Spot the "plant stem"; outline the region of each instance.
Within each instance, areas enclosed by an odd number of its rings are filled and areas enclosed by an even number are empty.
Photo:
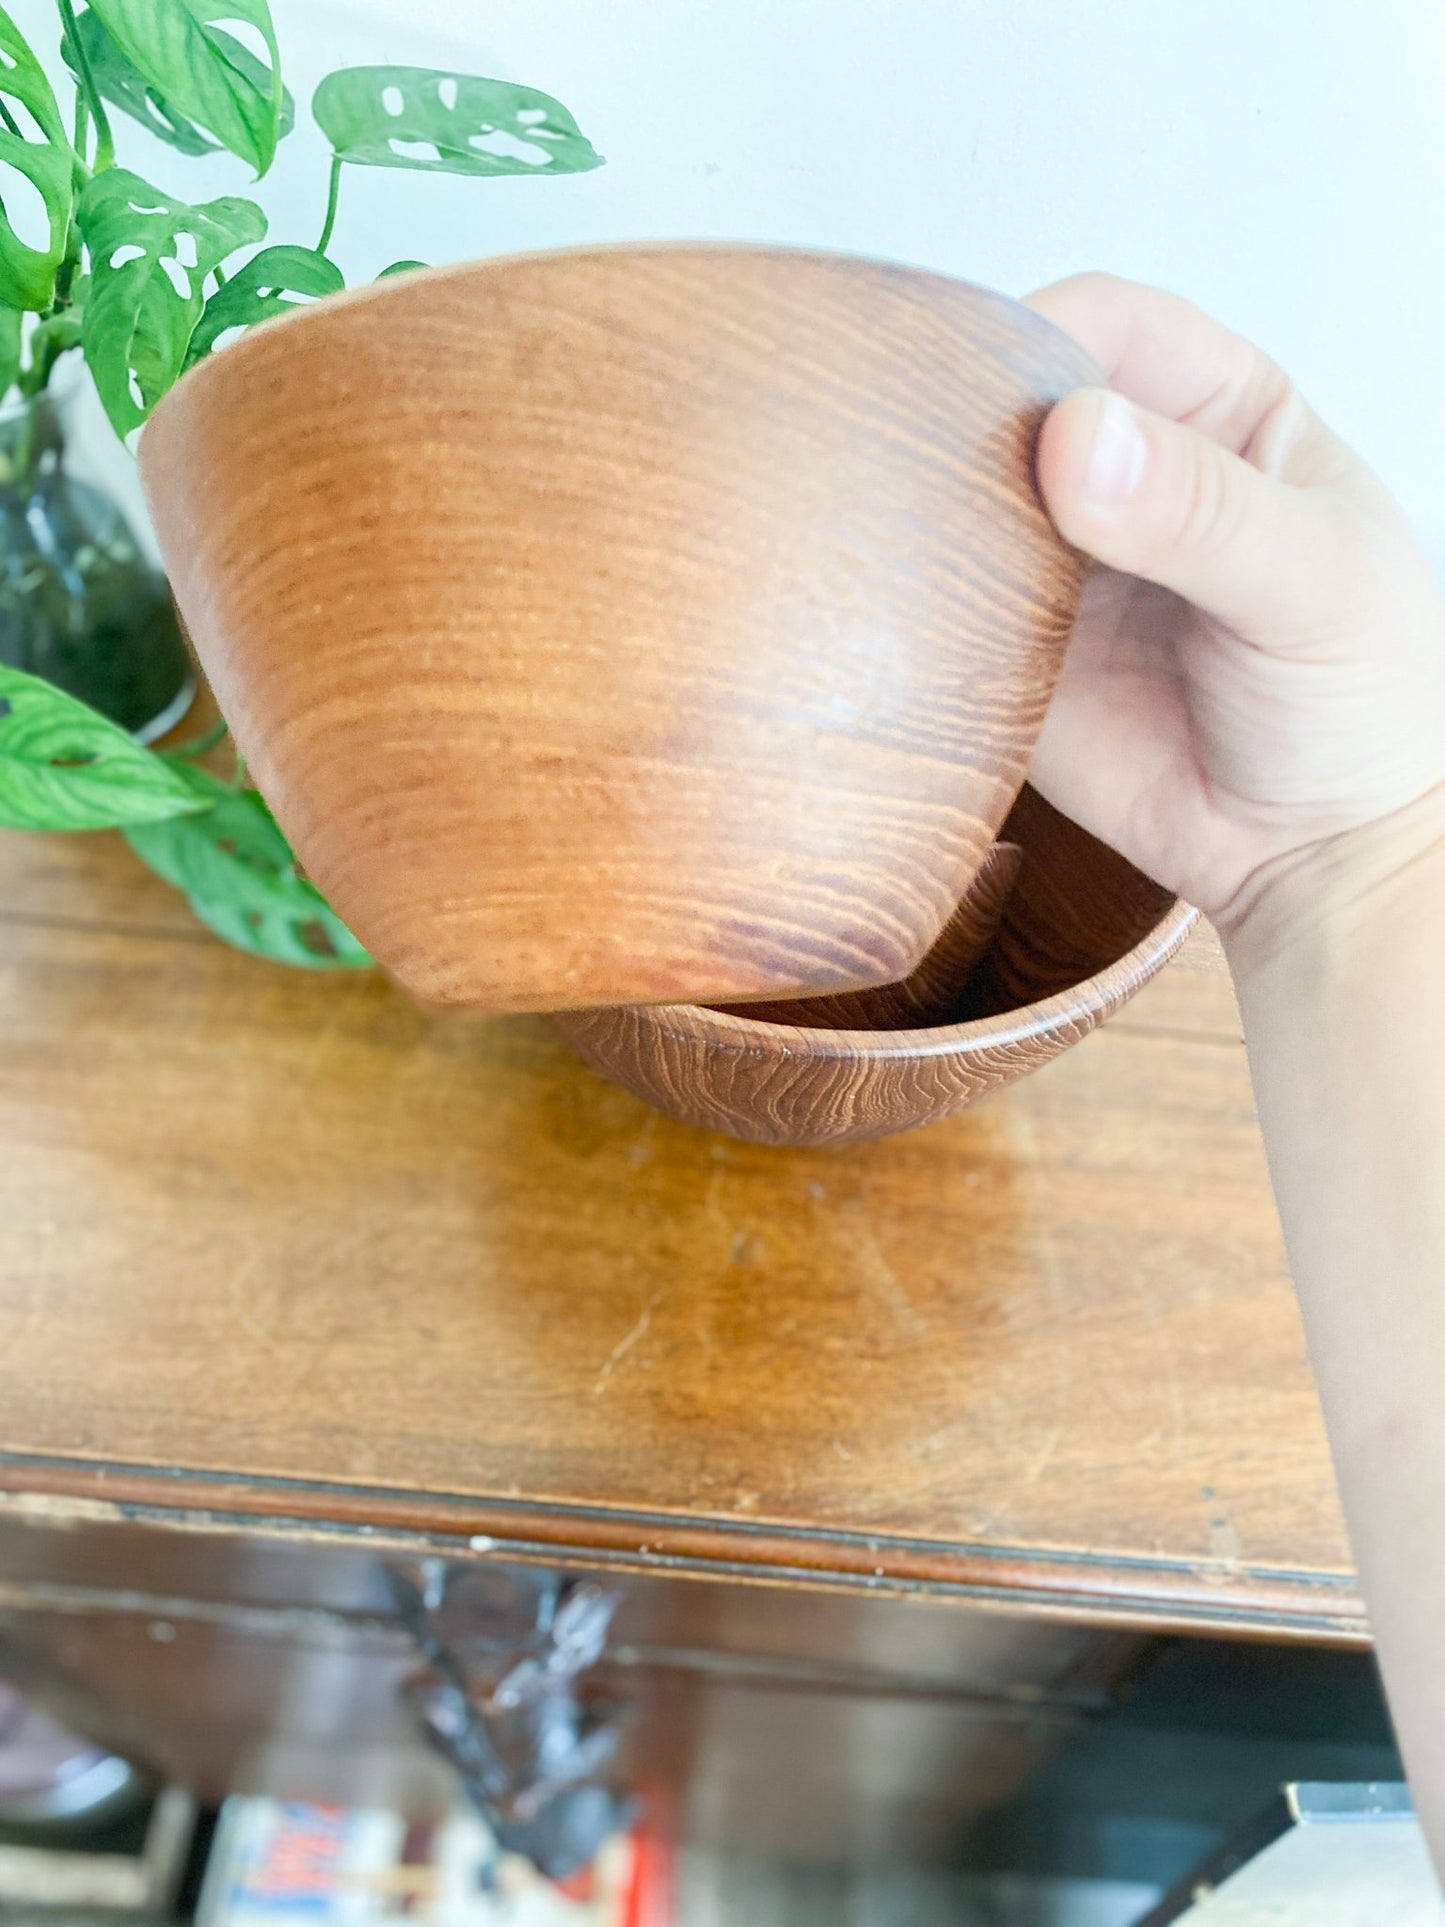
[[[66,250],[58,269],[52,305],[46,313],[53,314],[70,305],[73,284],[76,272],[81,265],[82,245],[78,224],[72,215],[67,232]]]
[[[75,55],[81,85],[96,132],[97,144],[94,169],[99,171],[114,164],[114,143],[106,112],[78,31],[72,0],[56,0],[64,29]]]
[[[328,199],[321,235],[316,244],[316,252],[324,253],[331,238],[335,222],[342,163],[340,155],[333,153],[329,180]]]
[[[23,394],[32,399],[47,386],[55,365],[63,351],[51,338],[37,356],[32,348],[32,359],[28,368],[23,371],[19,385]]]
[[[171,748],[157,752],[163,756],[173,759],[197,759],[219,744],[228,733],[228,726],[222,717],[209,728],[200,734]]]

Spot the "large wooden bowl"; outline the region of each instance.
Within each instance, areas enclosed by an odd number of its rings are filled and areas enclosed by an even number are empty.
[[[1098,373],[1078,346],[1018,304],[942,277],[854,259],[743,247],[647,247],[522,257],[398,277],[271,322],[189,373],[158,407],[141,443],[141,471],[181,613],[249,765],[311,876],[383,965],[429,1003],[501,1009],[754,997],[882,984],[912,969],[939,934],[1021,783],[1075,611],[1083,564],[1052,531],[1030,479],[1034,433],[1051,402]]]
[[[767,1017],[691,1006],[645,1007],[564,1014],[556,1020],[589,1065],[683,1122],[770,1144],[813,1145],[878,1137],[938,1120],[1050,1061],[1120,1008],[1178,950],[1196,915],[1025,787],[1003,831],[1021,855],[993,935],[980,957],[973,942],[981,927],[978,902],[965,904],[912,984],[927,986],[938,1020],[917,1028],[898,1028],[907,1004],[891,989],[806,1003],[806,1023],[778,1021],[785,1006],[770,1005]],[[950,968],[955,972],[952,998],[938,994]]]

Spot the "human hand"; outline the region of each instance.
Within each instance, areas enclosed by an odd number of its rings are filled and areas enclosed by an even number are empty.
[[[1270,879],[1298,857],[1399,812],[1445,785],[1445,602],[1399,508],[1364,463],[1311,412],[1282,372],[1258,350],[1176,297],[1102,274],[1081,274],[1035,293],[1028,303],[1091,351],[1112,388],[1077,390],[1051,410],[1038,443],[1038,480],[1050,512],[1065,537],[1106,566],[1089,580],[1063,676],[1036,752],[1031,779],[1056,806],[1211,917],[1227,935]]]

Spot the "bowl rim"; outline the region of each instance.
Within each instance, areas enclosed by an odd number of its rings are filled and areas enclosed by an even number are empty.
[[[509,250],[422,266],[393,276],[384,275],[296,303],[246,330],[240,338],[195,363],[151,411],[158,415],[176,389],[211,383],[218,367],[228,368],[232,376],[242,375],[248,361],[267,354],[265,344],[345,308],[404,306],[419,285],[432,288],[546,265],[564,270],[569,263],[616,256],[646,263],[674,258],[711,259],[763,258],[827,268],[846,266],[870,269],[917,290],[961,291],[1008,315],[1013,323],[1072,358],[1080,367],[1080,381],[1104,378],[1096,359],[1073,335],[1018,298],[970,277],[863,249],[836,248],[774,241],[681,236],[646,239],[621,238]]]
[[[1055,1028],[1061,1019],[1092,1028],[1139,989],[1176,954],[1202,913],[1181,899],[1177,899],[1140,941],[1113,963],[1064,990],[1010,1012],[945,1025],[903,1030],[834,1030],[745,1017],[697,1004],[636,1005],[617,1007],[677,1042],[744,1054],[757,1053],[884,1062],[970,1054],[1023,1042]],[[611,1015],[611,1010],[569,1012],[576,1018]]]

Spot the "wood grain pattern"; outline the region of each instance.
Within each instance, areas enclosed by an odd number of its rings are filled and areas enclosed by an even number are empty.
[[[377,979],[328,982],[260,965],[165,922],[167,892],[110,839],[0,838],[0,1480],[29,1509],[119,1505],[161,1523],[245,1527],[340,1551],[410,1544],[477,1558],[476,1534],[523,1559],[915,1596],[1082,1619],[1363,1639],[1363,1616],[1276,1222],[1228,983],[1204,937],[1109,1024],[1048,1068],[929,1130],[868,1144],[782,1152],[682,1128],[584,1069],[539,1019],[427,1022]]]
[[[1195,914],[1062,816],[1026,786],[1004,829],[1018,862],[1003,861],[981,906],[970,898],[909,983],[829,1001],[796,1021],[778,1004],[759,1016],[745,1007],[647,1006],[563,1015],[556,1021],[587,1063],[685,1123],[766,1144],[804,1146],[865,1140],[937,1121],[1047,1063],[1115,1012],[1164,965],[1186,936]],[[900,1029],[895,1021],[916,996],[937,1014]],[[996,918],[994,934],[980,947],[981,925]],[[1006,894],[998,895],[1000,870],[1007,873]]]
[[[251,767],[314,879],[380,961],[429,1004],[544,1009],[833,991],[896,980],[917,965],[946,922],[1021,783],[1076,608],[1084,566],[1048,523],[1030,479],[1034,434],[1051,401],[1098,373],[1077,346],[1017,303],[938,276],[851,259],[765,249],[677,247],[597,250],[468,265],[390,280],[265,327],[187,376],[158,408],[142,440],[142,473],[181,612]]]
[[[754,1021],[832,1029],[904,1030],[945,1023],[956,1017],[973,971],[997,934],[1022,861],[1022,852],[1015,843],[995,842],[938,939],[915,971],[895,984],[825,997],[718,1006],[723,1010]]]

